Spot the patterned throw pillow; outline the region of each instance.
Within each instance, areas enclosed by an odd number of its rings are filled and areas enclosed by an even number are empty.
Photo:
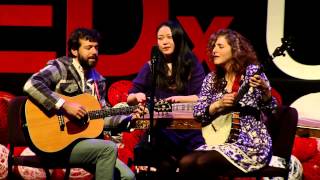
[[[40,168],[29,167],[25,166],[18,166],[18,171],[22,178],[26,180],[42,179],[44,180],[46,179],[46,175],[44,169]],[[31,151],[30,148],[26,147],[21,153],[21,155],[35,155],[34,152]],[[49,171],[52,173],[52,170]]]
[[[43,179],[44,180],[46,179],[46,175],[44,169],[40,168],[29,167],[23,166],[18,166],[18,169],[19,173],[23,179],[30,180],[35,180],[33,179],[41,180]],[[83,169],[79,168],[71,168],[70,173],[69,179],[76,180],[89,180],[93,178],[93,175]],[[61,170],[62,169],[50,169],[49,172],[51,173],[52,177],[52,179],[61,179],[64,177],[65,169]],[[22,152],[21,155],[34,155],[34,152],[31,151],[30,148],[26,147]]]
[[[5,179],[7,177],[8,173],[8,163],[7,163],[9,151],[4,145],[0,144],[0,179]]]

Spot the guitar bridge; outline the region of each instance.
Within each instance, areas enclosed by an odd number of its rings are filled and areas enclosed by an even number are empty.
[[[217,130],[213,124],[211,124],[211,126],[216,133],[217,131]]]
[[[59,126],[61,131],[64,131],[65,126],[64,119],[63,115],[59,115],[57,116],[58,118]]]

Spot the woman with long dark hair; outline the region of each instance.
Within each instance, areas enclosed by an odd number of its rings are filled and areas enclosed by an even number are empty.
[[[205,73],[202,66],[197,59],[188,46],[183,30],[177,22],[173,21],[168,21],[161,24],[157,29],[157,43],[159,54],[155,67],[156,76],[155,81],[155,99],[162,100],[172,103],[177,103],[196,102],[198,98],[202,82],[205,76]],[[177,162],[182,156],[190,152],[204,143],[200,130],[181,130],[183,131],[161,128],[155,128],[153,134],[153,149],[152,154],[158,174],[162,178],[165,176],[171,176],[176,172]],[[142,68],[135,79],[133,81],[133,86],[129,93],[127,101],[129,105],[144,103],[151,94],[153,83],[152,78],[151,63],[149,60]],[[138,146],[142,147],[146,143],[144,139]],[[143,156],[143,153],[139,153],[138,156]]]

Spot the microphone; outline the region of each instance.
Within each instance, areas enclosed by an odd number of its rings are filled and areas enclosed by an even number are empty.
[[[157,47],[156,45],[152,47],[151,54],[151,61],[150,65],[152,76],[152,82],[150,92],[149,106],[150,124],[149,128],[147,132],[148,136],[147,142],[151,144],[153,130],[154,118],[154,109],[155,101],[154,103],[155,96],[156,78],[157,75],[156,70],[156,66],[157,62],[159,59],[160,52],[158,46]]]
[[[153,64],[159,59],[160,51],[157,45],[155,45],[152,47],[151,54],[151,63],[153,63]]]

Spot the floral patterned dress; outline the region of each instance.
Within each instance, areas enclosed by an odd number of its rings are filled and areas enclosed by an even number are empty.
[[[271,138],[264,123],[256,116],[245,113],[241,115],[241,108],[247,109],[250,108],[258,111],[256,112],[265,111],[269,111],[274,112],[276,108],[276,101],[274,97],[269,101],[264,103],[262,100],[262,92],[257,88],[250,88],[239,101],[240,107],[240,123],[241,127],[239,135],[236,141],[231,143],[227,142],[223,144],[210,146],[211,145],[203,145],[196,150],[209,151],[214,150],[222,154],[224,157],[238,168],[244,172],[248,172],[259,169],[266,165],[270,157],[272,144],[271,142]],[[221,98],[226,92],[227,90],[219,91],[213,87],[213,78],[215,77],[215,73],[211,72],[206,77],[203,82],[198,103],[194,106],[194,116],[203,123],[211,122],[213,117],[209,114],[207,110],[211,103]],[[255,65],[249,65],[246,70],[245,76],[241,78],[243,83],[249,83],[249,78],[257,72],[259,66]],[[261,73],[261,77],[266,81],[270,88],[270,84],[265,74]]]

